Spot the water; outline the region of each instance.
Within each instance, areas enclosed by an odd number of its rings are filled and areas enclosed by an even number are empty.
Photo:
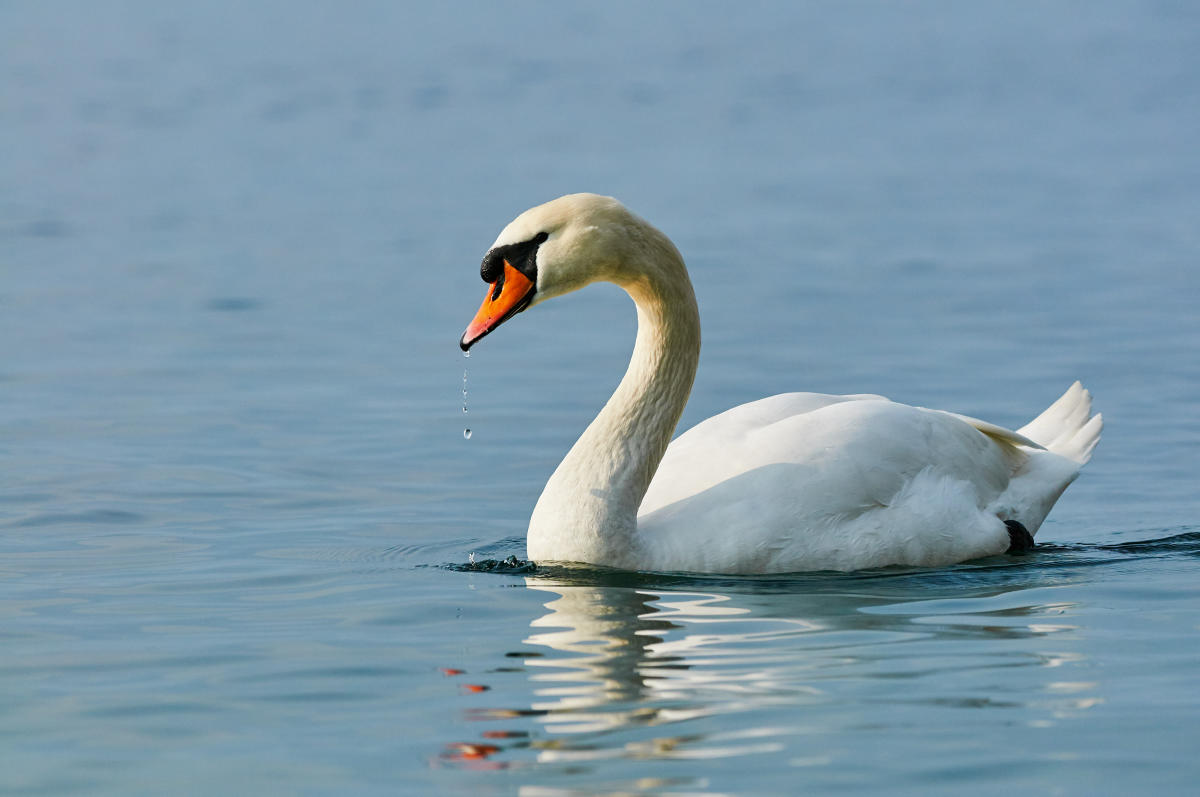
[[[1200,19],[1189,3],[864,4],[799,7],[609,3],[602,7],[334,5],[7,4],[0,14],[0,788],[10,794],[627,793],[1189,793],[1200,773],[1192,741],[1200,730],[1198,550],[1200,219]],[[943,569],[761,578],[708,578],[522,567],[524,524],[547,476],[619,380],[633,341],[633,309],[616,289],[599,287],[532,309],[478,345],[471,363],[471,443],[464,443],[456,341],[482,296],[478,260],[504,224],[527,206],[579,189],[614,194],[669,233],[689,260],[705,326],[704,352],[685,426],[735,404],[784,390],[870,391],[1018,426],[1081,378],[1108,421],[1097,455],[1039,532],[1039,551]]]

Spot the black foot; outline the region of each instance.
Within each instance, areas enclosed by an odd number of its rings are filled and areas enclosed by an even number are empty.
[[[1013,520],[1006,520],[1005,522],[1010,540],[1010,544],[1007,553],[1012,554],[1022,554],[1034,549],[1035,545],[1033,537],[1024,526],[1020,522]]]

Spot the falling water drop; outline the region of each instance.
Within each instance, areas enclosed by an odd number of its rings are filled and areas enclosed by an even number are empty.
[[[468,412],[468,402],[467,404],[468,390],[467,384],[468,378],[468,370],[464,367],[462,383],[462,411],[465,416]],[[463,438],[469,440],[472,435],[472,430],[467,426],[463,431]],[[470,358],[470,351],[463,351],[464,357]]]
[[[468,394],[467,383],[468,376],[467,369],[464,368],[462,387],[462,410],[464,415],[468,413],[468,409],[467,398]]]

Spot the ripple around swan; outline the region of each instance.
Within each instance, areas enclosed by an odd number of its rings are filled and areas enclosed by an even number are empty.
[[[1011,577],[1024,581],[1034,574],[1043,579],[1070,578],[1069,570],[1141,560],[1156,557],[1200,556],[1200,533],[1187,526],[1170,529],[1150,529],[1133,532],[1147,539],[1116,543],[1040,543],[1034,551],[1021,555],[1003,555],[936,569],[893,567],[834,574],[809,572],[761,575],[731,575],[617,570],[605,567],[587,566],[542,565],[520,558],[525,540],[515,537],[477,546],[467,561],[440,565],[446,569],[467,572],[488,572],[500,575],[530,575],[550,579],[562,579],[577,585],[689,585],[761,591],[821,590],[832,575],[839,587],[846,582],[886,583],[900,585],[910,578],[926,589],[941,584],[950,587],[965,581],[975,584],[987,581],[1002,582]],[[405,554],[432,555],[449,547],[470,547],[466,540],[457,543],[398,546],[387,550],[403,558]]]

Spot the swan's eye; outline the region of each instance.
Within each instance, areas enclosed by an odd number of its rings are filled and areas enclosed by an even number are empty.
[[[503,272],[504,262],[508,263],[523,273],[530,279],[536,281],[536,253],[539,246],[549,238],[548,232],[541,232],[532,238],[522,242],[496,247],[486,254],[481,265],[481,278],[490,284],[496,284]]]

